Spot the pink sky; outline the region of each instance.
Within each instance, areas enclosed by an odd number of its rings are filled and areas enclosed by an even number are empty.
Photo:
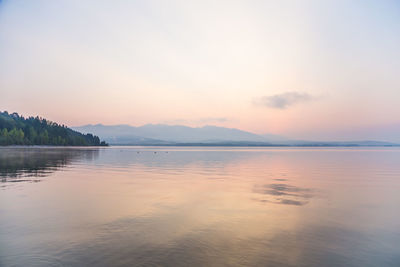
[[[351,129],[372,129],[400,124],[400,78],[398,74],[400,67],[400,5],[394,1],[365,3],[361,6],[347,1],[273,1],[269,2],[227,1],[160,1],[126,2],[38,1],[32,2],[2,1],[0,8],[0,109],[27,115],[39,115],[58,122],[72,126],[92,123],[140,125],[150,123],[180,124],[192,126],[213,125],[237,128],[258,133],[271,133],[306,139],[352,138]]]

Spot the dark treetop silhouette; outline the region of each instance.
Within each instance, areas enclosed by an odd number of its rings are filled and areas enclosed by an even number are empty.
[[[63,125],[61,125],[39,117],[31,117],[25,118],[17,113],[10,114],[6,111],[0,113],[0,145],[46,145],[69,146],[104,146],[108,145],[104,141],[100,141],[99,137],[91,134],[83,134],[73,130]]]

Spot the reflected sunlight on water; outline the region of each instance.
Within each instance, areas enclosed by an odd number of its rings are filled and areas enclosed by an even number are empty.
[[[112,147],[108,148],[0,148],[0,155],[0,266],[201,266],[400,266],[400,216],[398,212],[400,176],[400,150],[395,148],[362,149],[344,148],[203,148],[155,147]]]

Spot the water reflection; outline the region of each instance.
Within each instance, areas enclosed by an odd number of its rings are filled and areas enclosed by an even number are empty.
[[[0,148],[0,178],[3,183],[10,182],[10,183],[21,182],[36,182],[40,181],[40,178],[47,176],[60,169],[72,164],[74,162],[83,160],[90,161],[96,159],[99,154],[98,148],[58,148],[50,147],[46,148],[24,147],[22,148]]]
[[[271,196],[271,197],[267,199],[263,198],[264,199],[258,199],[258,201],[268,203],[291,205],[301,206],[307,204],[309,199],[313,197],[313,190],[309,188],[303,188],[287,184],[279,183],[274,183],[270,184],[260,185],[255,185],[253,191],[254,192],[259,194]],[[283,179],[279,179],[279,181],[283,181]]]
[[[1,157],[6,179],[41,179],[41,171],[52,177],[41,183],[19,183],[20,186],[9,186],[0,191],[0,266],[230,266],[400,266],[400,216],[398,212],[400,177],[400,151],[386,149],[376,151],[299,149],[231,149],[110,147],[98,150],[61,150],[18,151],[8,150]],[[9,157],[8,162],[20,167],[10,167],[2,161]],[[33,157],[41,158],[41,164],[33,164]]]

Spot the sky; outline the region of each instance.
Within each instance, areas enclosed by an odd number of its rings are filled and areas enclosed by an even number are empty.
[[[295,138],[321,140],[376,139],[400,141],[400,2],[395,0],[371,1],[352,0],[318,1],[222,1],[76,1],[40,1],[0,0],[0,110],[14,111],[26,116],[38,115],[69,126],[88,124],[127,124],[137,126],[149,123],[178,124],[196,127],[211,125],[236,128],[260,134],[269,133]]]

